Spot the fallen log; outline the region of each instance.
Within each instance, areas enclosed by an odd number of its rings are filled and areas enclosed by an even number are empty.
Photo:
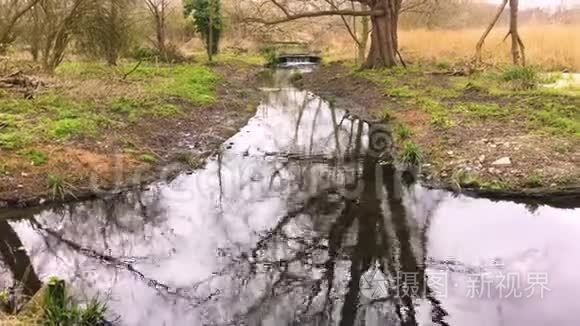
[[[42,81],[36,78],[29,76],[25,75],[20,71],[16,72],[11,74],[4,77],[0,78],[0,88],[13,89],[19,92],[23,93],[25,98],[29,99],[33,98],[36,90],[45,84]]]

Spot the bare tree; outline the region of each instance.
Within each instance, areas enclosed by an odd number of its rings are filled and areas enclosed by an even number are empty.
[[[41,0],[39,4],[41,8],[41,21],[42,37],[41,46],[42,66],[45,71],[52,72],[63,61],[66,50],[74,35],[78,30],[83,17],[85,15],[95,8],[95,2],[91,0]]]
[[[503,0],[502,4],[500,5],[496,14],[493,19],[476,45],[476,58],[477,62],[482,62],[482,48],[485,40],[498,21],[509,1],[510,7],[510,22],[509,31],[505,38],[511,35],[512,43],[511,50],[513,63],[517,65],[521,64],[526,65],[525,54],[525,47],[518,30],[518,22],[519,0]]]
[[[370,17],[372,27],[370,51],[363,66],[367,68],[389,67],[397,65],[398,40],[397,31],[398,20],[399,14],[403,0],[349,0],[344,2],[356,2],[364,6],[365,9],[341,8],[335,5],[329,5],[325,7],[320,7],[314,6],[310,3],[305,3],[301,1],[290,1],[270,0],[260,4],[262,6],[268,3],[274,6],[283,15],[269,20],[257,17],[249,19],[251,21],[270,25],[283,23],[304,18],[312,18],[326,16],[359,17]]]
[[[155,30],[156,36],[155,45],[162,59],[166,60],[168,59],[167,50],[167,17],[169,13],[170,0],[145,0],[145,3],[154,21],[155,26]]]
[[[18,23],[25,15],[29,11],[41,0],[0,0],[0,55],[6,52],[8,46],[13,43],[16,38],[15,32],[15,28]]]
[[[80,35],[79,40],[84,51],[95,56],[103,57],[109,65],[116,65],[120,54],[128,45],[129,39],[129,33],[131,21],[129,13],[134,0],[107,0],[95,2],[95,7],[91,15],[84,15],[82,24],[83,28],[79,31]]]
[[[434,0],[325,0],[321,3],[317,1],[262,0],[256,4],[259,12],[269,12],[264,7],[268,5],[272,8],[277,10],[277,15],[271,19],[264,19],[263,16],[249,18],[248,21],[271,25],[279,24],[305,18],[312,18],[326,16],[340,16],[357,46],[359,50],[359,56],[366,51],[367,45],[366,36],[369,32],[365,30],[365,23],[369,21],[371,26],[370,33],[370,50],[362,67],[367,68],[391,67],[397,65],[399,59],[403,62],[398,49],[398,24],[400,12],[414,10]],[[355,33],[356,17],[362,17],[362,29],[360,33]],[[354,17],[350,23],[346,17]]]

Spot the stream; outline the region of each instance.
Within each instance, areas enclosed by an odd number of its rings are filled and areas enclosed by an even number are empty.
[[[115,196],[53,208],[26,217],[0,220],[0,288],[8,288],[28,274],[23,286],[31,290],[54,275],[68,281],[76,298],[98,297],[108,303],[109,317],[115,324],[132,326],[159,325],[468,325],[580,325],[579,303],[580,283],[576,270],[580,252],[580,209],[560,209],[547,206],[473,198],[405,183],[397,169],[369,154],[378,145],[369,139],[370,127],[315,95],[289,86],[288,81],[291,70],[278,70],[267,82],[262,103],[249,123],[224,144],[221,153],[207,160],[205,168],[151,185],[147,191],[123,193]]]

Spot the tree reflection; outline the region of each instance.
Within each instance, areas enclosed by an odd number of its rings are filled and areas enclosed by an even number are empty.
[[[290,113],[294,125],[286,130],[290,135],[287,152],[279,154],[276,160],[267,161],[262,158],[236,158],[232,164],[243,172],[253,169],[266,175],[263,179],[248,175],[230,177],[236,173],[222,154],[197,176],[186,177],[182,180],[188,188],[196,177],[207,182],[188,202],[176,203],[169,195],[178,185],[154,187],[149,192],[125,194],[112,198],[75,205],[35,216],[24,222],[27,230],[33,230],[43,243],[42,250],[30,253],[41,262],[62,258],[73,284],[84,291],[105,286],[117,287],[138,284],[150,290],[156,298],[156,308],[170,310],[181,304],[190,309],[178,317],[186,318],[192,314],[203,325],[417,325],[416,307],[423,302],[431,303],[433,323],[443,325],[445,313],[426,282],[425,263],[425,231],[409,213],[403,200],[410,197],[401,185],[397,170],[391,165],[383,165],[378,158],[365,151],[365,130],[373,128],[307,93],[283,93],[276,98],[280,106],[298,108]],[[389,291],[378,296],[370,296],[361,288],[368,273],[376,269],[386,276]],[[161,269],[194,257],[199,259],[190,265],[178,264],[174,266],[209,265],[216,268],[202,278],[186,278],[188,271]],[[267,216],[268,227],[254,226],[247,216],[259,215],[265,204],[282,207],[283,215]],[[197,257],[186,250],[195,250],[190,243],[213,242],[212,237],[219,237],[217,252],[210,257]],[[154,300],[142,298],[150,292],[127,293],[119,291],[136,302],[150,304]],[[183,228],[209,227],[198,232],[175,234],[174,225]],[[234,237],[232,221],[237,228],[243,228],[245,242]],[[12,246],[23,247],[16,233],[12,231]],[[207,196],[208,205],[195,205],[201,196]],[[15,267],[13,273],[18,280],[25,273]],[[29,257],[20,257],[23,266],[31,266]],[[250,191],[254,182],[261,186],[260,191]],[[197,220],[212,221],[213,229]],[[0,230],[13,230],[5,221]],[[121,274],[125,277],[123,285],[116,283]],[[8,251],[0,250],[6,263]],[[412,283],[404,274],[415,275]],[[249,191],[250,197],[242,197],[243,191]],[[91,267],[97,276],[88,275]],[[193,236],[204,237],[201,242]],[[321,130],[323,124],[331,128]]]
[[[15,290],[21,289],[22,295],[28,298],[32,297],[42,286],[41,282],[31,262],[30,258],[19,237],[7,220],[0,218],[0,262],[8,269],[11,274]],[[22,302],[11,302],[11,306],[7,308],[12,312],[17,309],[17,305]]]

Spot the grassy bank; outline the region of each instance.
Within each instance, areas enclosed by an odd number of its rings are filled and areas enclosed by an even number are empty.
[[[203,134],[209,131],[215,139],[229,135],[249,116],[248,107],[251,101],[253,74],[256,67],[244,62],[227,59],[210,66],[202,63],[173,65],[127,62],[115,68],[92,62],[67,62],[60,66],[54,76],[38,74],[34,71],[25,71],[24,75],[40,81],[40,86],[34,90],[31,98],[29,89],[0,89],[0,200],[26,199],[44,194],[53,197],[63,197],[82,188],[123,184],[137,171],[142,175],[169,161],[177,160],[187,165],[195,165],[202,154],[217,144]],[[196,145],[193,151],[180,143],[187,138]]]
[[[344,94],[368,108],[367,115],[392,124],[400,160],[421,161],[429,181],[457,188],[470,188],[500,190],[518,190],[538,188],[558,189],[578,184],[580,176],[579,158],[580,132],[580,89],[573,86],[557,89],[542,86],[560,78],[560,74],[542,74],[534,68],[522,68],[505,66],[465,76],[459,68],[443,63],[435,66],[413,65],[407,69],[401,68],[373,71],[359,71],[340,65],[330,65],[322,68],[320,72],[304,78],[304,87],[314,87],[316,91]],[[325,85],[322,80],[330,80]]]

